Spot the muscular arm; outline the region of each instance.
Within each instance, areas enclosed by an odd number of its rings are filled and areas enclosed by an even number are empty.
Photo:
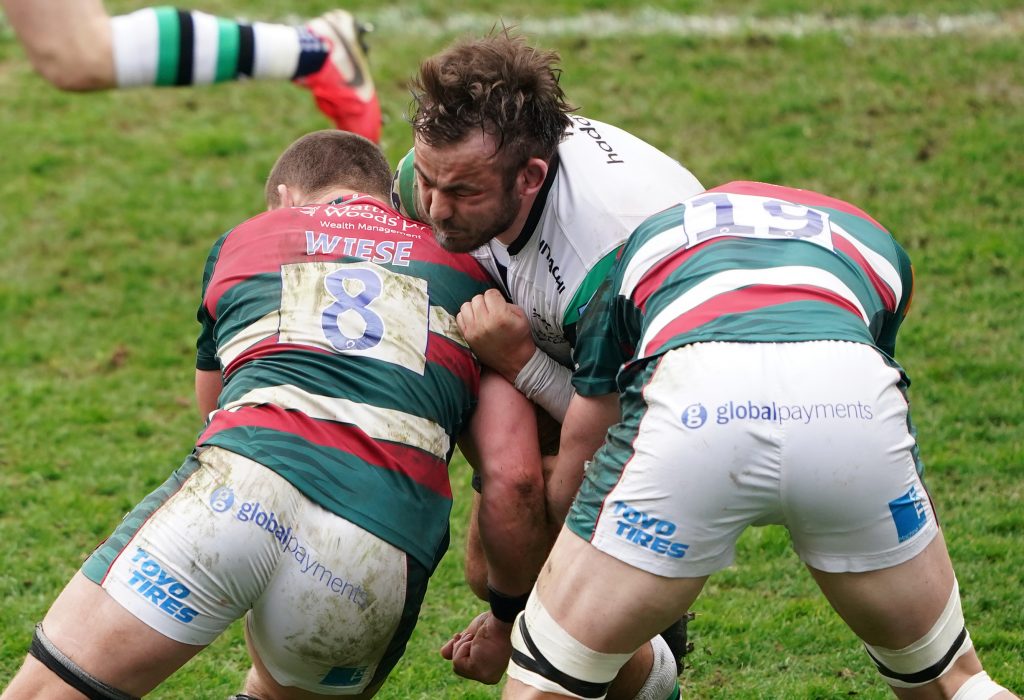
[[[220,370],[204,370],[196,369],[195,386],[197,405],[201,419],[205,422],[211,412],[217,408],[218,399],[222,386],[222,379]]]
[[[544,495],[544,483],[533,407],[512,385],[493,372],[485,372],[481,380],[480,403],[469,426],[459,443],[464,453],[481,475],[482,485],[478,511],[479,535],[487,563],[488,585],[512,597],[529,591],[547,553],[549,542]]]

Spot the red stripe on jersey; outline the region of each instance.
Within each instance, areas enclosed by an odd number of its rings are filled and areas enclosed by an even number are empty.
[[[835,248],[852,259],[863,271],[868,277],[873,287],[881,299],[887,311],[894,313],[898,305],[895,293],[850,241],[844,237],[833,232],[832,241]]]
[[[774,198],[811,207],[825,207],[841,211],[867,220],[882,230],[886,230],[875,219],[859,208],[844,201],[815,192],[765,183],[749,181],[734,181],[711,189],[706,192],[721,192]]]
[[[222,295],[233,286],[255,275],[279,272],[281,265],[304,262],[333,261],[352,256],[352,249],[346,254],[344,239],[371,241],[370,249],[375,250],[378,242],[414,242],[409,254],[409,260],[447,266],[466,275],[475,281],[486,282],[491,280],[483,268],[470,254],[458,254],[445,251],[435,240],[430,228],[406,218],[372,198],[363,197],[343,203],[273,210],[247,220],[228,233],[221,247],[203,304],[212,317],[216,319],[216,307]],[[307,254],[307,230],[316,240],[323,236],[336,243],[331,253]],[[338,223],[343,220],[356,228],[346,229],[323,226],[321,222]],[[338,214],[345,211],[359,212],[350,217]],[[373,225],[373,230],[359,229],[360,224]],[[395,253],[393,246],[388,249],[389,253]]]
[[[420,449],[392,442],[374,440],[357,427],[331,421],[315,419],[299,411],[290,411],[271,404],[263,404],[232,411],[217,411],[197,442],[200,446],[217,433],[234,427],[259,427],[294,435],[314,444],[343,451],[376,466],[403,474],[419,484],[448,499],[452,498],[447,468],[444,460]]]
[[[645,273],[641,280],[636,286],[631,297],[633,302],[641,311],[645,310],[646,304],[652,294],[660,288],[668,277],[674,272],[694,253],[699,250],[703,250],[706,243],[728,240],[736,240],[735,236],[723,236],[702,243],[686,250],[678,250],[661,260]]]
[[[467,349],[443,335],[431,332],[428,337],[426,356],[428,362],[443,367],[453,374],[471,393],[474,399],[478,396],[480,375],[479,367],[472,353]]]
[[[790,285],[784,286],[756,284],[739,289],[722,293],[671,320],[646,346],[645,356],[651,356],[670,340],[725,315],[748,312],[792,302],[809,301],[825,302],[847,310],[862,319],[860,311],[846,299],[826,289],[810,285]]]

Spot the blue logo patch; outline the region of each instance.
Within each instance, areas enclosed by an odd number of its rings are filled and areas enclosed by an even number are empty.
[[[216,512],[221,513],[230,509],[234,502],[235,496],[231,488],[223,485],[212,492],[209,501],[211,508]]]
[[[684,427],[695,429],[700,428],[706,422],[708,414],[706,409],[701,403],[696,403],[690,405],[684,409],[681,417],[681,421]]]
[[[903,542],[918,532],[927,523],[927,510],[923,499],[918,493],[914,485],[906,493],[888,504],[897,531],[899,542]]]
[[[320,684],[336,687],[341,687],[354,686],[361,683],[365,675],[367,667],[333,667],[324,677]]]

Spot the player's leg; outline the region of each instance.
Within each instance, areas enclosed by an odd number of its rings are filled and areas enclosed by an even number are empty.
[[[80,698],[85,689],[106,686],[130,697],[140,697],[151,690],[204,647],[180,643],[156,631],[127,611],[102,589],[79,572],[71,580],[53,604],[36,633],[31,653],[2,696],[6,700]]]
[[[907,562],[881,570],[858,573],[830,573],[810,568],[815,579],[834,608],[866,645],[869,653],[898,698],[905,700],[961,699],[978,700],[991,698],[1006,699],[1017,697],[982,675],[982,666],[972,646],[961,609],[959,593],[943,537],[939,532],[921,553]],[[955,696],[974,677],[973,690],[965,690],[966,695]]]
[[[721,347],[675,350],[639,369],[621,398],[622,420],[607,431],[606,441],[586,468],[583,481],[561,533],[535,587],[527,612],[517,620],[513,638],[516,652],[509,667],[508,697],[600,697],[631,653],[687,611],[709,575],[732,562],[737,538],[746,526],[763,515],[777,492],[777,460],[758,457],[771,441],[764,431],[708,421],[706,409],[691,417],[692,401],[708,407],[731,389],[732,374],[719,371],[733,363],[719,358]],[[746,468],[742,480],[737,464]]]
[[[513,638],[516,651],[509,669],[509,677],[503,698],[602,697],[611,681],[634,652],[666,626],[667,621],[679,618],[695,600],[708,577],[672,578],[655,575],[629,565],[599,550],[572,532],[563,529],[542,572],[527,609],[516,621]]]
[[[37,72],[61,90],[84,91],[145,86],[177,86],[207,84],[246,78],[294,81],[310,89],[319,108],[340,129],[351,131],[377,142],[380,136],[381,112],[361,36],[365,30],[347,11],[335,10],[300,26],[261,22],[248,22],[165,6],[152,6],[110,18],[100,0],[2,0],[4,10]]]
[[[170,478],[133,509],[105,542],[97,548],[55,602],[37,632],[30,657],[4,698],[81,697],[73,688],[94,687],[116,698],[115,690],[129,697],[145,694],[220,634],[245,608],[246,602],[229,603],[229,595],[219,587],[227,559],[238,559],[249,583],[255,579],[248,567],[252,553],[219,527],[230,521],[213,517],[232,504],[221,485],[233,482],[231,472],[210,463],[211,451],[189,458]],[[250,591],[240,588],[242,601],[251,600]]]
[[[2,0],[2,6],[7,17],[34,68],[40,75],[59,89],[75,91],[99,90],[114,87],[116,83],[111,47],[110,19],[101,0],[52,0],[45,2],[34,0]]]
[[[929,496],[922,482],[900,372],[868,346],[852,343],[802,343],[764,348],[766,366],[772,366],[781,405],[815,407],[785,425],[785,469],[780,490],[787,523],[796,549],[834,608],[864,642],[878,670],[899,697],[923,700],[953,697],[957,690],[982,671],[967,633],[953,571]],[[957,700],[990,698],[999,688],[976,678],[973,691]]]

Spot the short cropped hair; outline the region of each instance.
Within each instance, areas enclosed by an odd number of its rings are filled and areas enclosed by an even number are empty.
[[[357,134],[339,130],[323,130],[306,134],[295,141],[279,156],[266,181],[265,194],[268,207],[272,208],[281,205],[277,189],[279,184],[298,189],[307,195],[316,196],[338,188],[345,188],[371,195],[385,202],[390,202],[391,180],[391,169],[385,157],[377,145]]]
[[[480,39],[461,39],[440,53],[423,61],[418,74],[412,81],[413,102],[410,119],[415,135],[428,145],[441,146],[458,143],[476,129],[496,138],[498,151],[510,167],[517,167],[534,157],[550,160],[571,122],[568,114],[576,109],[567,101],[559,82],[561,72],[557,65],[560,59],[558,52],[540,50],[527,45],[524,38],[503,27]]]

